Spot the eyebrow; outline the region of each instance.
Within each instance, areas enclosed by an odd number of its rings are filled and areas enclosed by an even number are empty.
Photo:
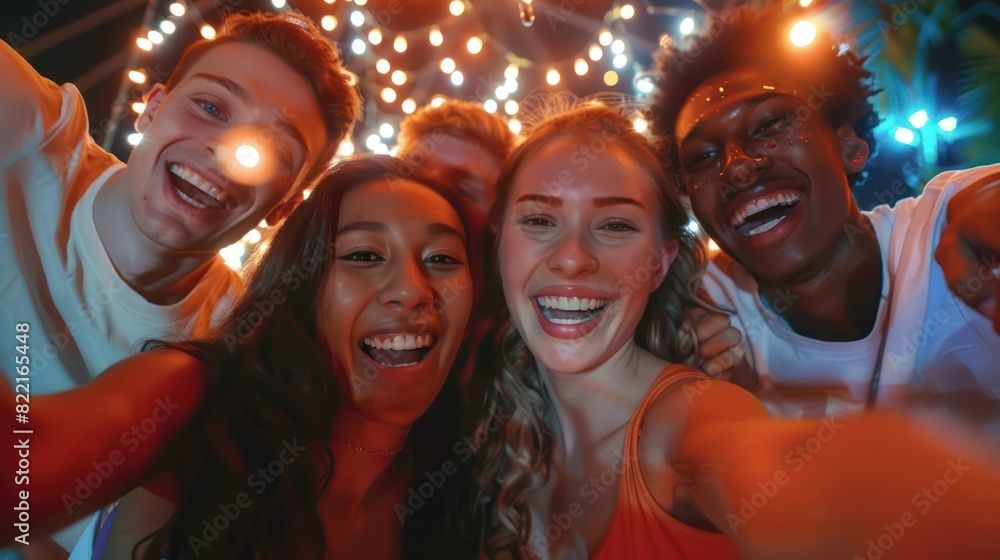
[[[770,99],[778,97],[791,97],[796,98],[796,96],[782,90],[769,89],[765,92],[751,97],[744,101],[744,102],[749,104],[758,105]],[[704,121],[701,121],[690,130],[684,140],[686,141],[697,134],[703,125]]]
[[[634,199],[623,197],[601,197],[593,199],[593,205],[599,208],[608,206],[625,204],[634,205],[644,209],[646,208],[642,203]],[[532,201],[556,207],[562,207],[562,201],[560,198],[546,195],[528,194],[518,198],[515,204]]]
[[[365,221],[346,225],[337,232],[336,236],[356,231],[363,231],[375,233],[387,233],[390,229],[385,225],[378,222]],[[427,231],[429,235],[433,236],[438,235],[455,235],[464,242],[465,238],[464,234],[453,226],[439,222],[435,222],[428,225]]]
[[[214,83],[223,87],[241,99],[245,103],[252,104],[253,100],[247,90],[231,79],[212,74],[204,73],[196,73],[192,77],[202,79]],[[303,148],[309,155],[308,145],[305,141],[300,131],[291,123],[287,121],[287,126],[278,127],[278,131],[286,130]],[[278,121],[284,125],[286,121],[282,120]]]

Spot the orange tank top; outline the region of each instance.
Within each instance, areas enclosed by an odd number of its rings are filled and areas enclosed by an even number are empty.
[[[739,558],[737,548],[730,538],[721,534],[708,532],[691,527],[671,517],[656,501],[649,491],[641,470],[639,459],[639,439],[646,412],[659,396],[676,382],[686,379],[702,379],[704,375],[686,366],[674,365],[664,369],[654,382],[634,413],[628,425],[624,449],[624,458],[617,505],[610,525],[601,544],[593,556],[593,560],[686,559],[734,560]]]

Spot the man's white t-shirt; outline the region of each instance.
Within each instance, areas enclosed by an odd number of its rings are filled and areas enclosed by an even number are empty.
[[[98,236],[93,211],[95,196],[112,175],[125,168],[121,162],[98,147],[90,137],[84,101],[74,85],[59,86],[39,75],[4,42],[0,42],[0,202],[0,337],[8,341],[0,346],[0,368],[13,386],[16,376],[16,325],[27,324],[30,394],[35,395],[67,390],[87,382],[113,364],[132,354],[138,342],[151,338],[183,339],[206,333],[218,302],[239,284],[238,276],[217,258],[195,289],[175,305],[154,305],[128,286],[119,276]]]
[[[929,182],[921,196],[900,201],[895,207],[880,206],[865,214],[874,226],[883,256],[883,296],[873,331],[864,339],[847,342],[826,342],[799,335],[759,297],[757,281],[741,266],[720,252],[709,265],[702,285],[713,302],[736,313],[730,320],[743,335],[743,345],[750,367],[757,372],[760,384],[755,394],[775,417],[801,418],[853,414],[864,410],[884,334],[886,342],[876,404],[900,406],[926,396],[977,394],[993,405],[1000,404],[1000,340],[989,320],[953,295],[933,254],[945,226],[947,203],[956,192],[993,174],[1000,189],[1000,164],[959,171],[945,172]],[[794,292],[773,299],[775,307],[794,304]],[[969,289],[983,289],[971,281]],[[984,263],[988,269],[997,263]]]

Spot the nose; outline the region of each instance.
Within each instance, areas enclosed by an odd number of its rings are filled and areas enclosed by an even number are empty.
[[[395,310],[407,311],[417,309],[430,304],[434,299],[434,293],[422,261],[415,258],[407,258],[392,270],[385,284],[379,294],[379,301],[382,305]]]
[[[730,142],[726,148],[724,164],[721,175],[723,180],[736,189],[742,189],[750,186],[760,172],[770,166],[770,159],[764,150],[745,149],[741,142]]]
[[[580,233],[568,233],[559,239],[547,259],[547,264],[550,270],[557,273],[566,278],[575,278],[584,276],[594,273],[598,267],[598,262],[592,251],[588,240]]]

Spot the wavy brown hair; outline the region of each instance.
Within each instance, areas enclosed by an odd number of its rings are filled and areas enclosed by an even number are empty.
[[[481,529],[481,553],[489,558],[506,551],[520,558],[519,547],[527,538],[531,529],[526,501],[528,493],[543,486],[548,478],[554,431],[544,418],[549,402],[533,356],[517,331],[508,320],[501,348],[501,363],[486,397],[485,414],[476,432],[476,441],[482,442],[477,452],[474,505]],[[646,138],[635,131],[626,110],[591,101],[543,119],[528,132],[507,161],[498,180],[497,199],[490,216],[490,224],[499,231],[509,203],[509,195],[520,168],[538,149],[558,141],[579,141],[582,145],[588,137],[607,137],[609,132],[647,177],[656,195],[661,239],[678,241],[678,254],[658,289],[653,292],[635,334],[635,342],[642,348],[664,359],[677,361],[681,358],[675,333],[682,323],[684,310],[691,306],[706,307],[695,292],[706,257],[705,247],[686,227],[689,220],[676,189],[664,173],[654,148]]]
[[[401,160],[387,156],[364,156],[343,161],[321,180],[310,197],[294,210],[263,251],[254,255],[248,265],[247,287],[226,317],[206,339],[178,343],[148,342],[144,349],[166,346],[188,352],[208,365],[204,402],[189,425],[163,454],[162,469],[172,474],[176,483],[175,510],[166,524],[147,538],[146,560],[164,558],[324,558],[324,532],[316,506],[335,466],[329,449],[330,429],[335,413],[346,399],[332,378],[335,366],[317,324],[317,312],[337,313],[316,306],[332,259],[342,200],[350,188],[370,182],[410,180],[430,188],[454,207],[467,230],[463,202],[451,190],[417,174]],[[447,417],[436,426],[421,418],[411,431],[416,465],[441,463],[441,456],[430,456],[424,441],[448,432]],[[210,542],[203,537],[205,526],[222,513],[220,505],[237,503],[243,493],[250,501]],[[303,450],[261,489],[248,478],[274,463],[290,445]],[[432,408],[458,409],[458,401],[445,408],[436,400]],[[409,532],[403,537],[418,540],[425,536]]]

